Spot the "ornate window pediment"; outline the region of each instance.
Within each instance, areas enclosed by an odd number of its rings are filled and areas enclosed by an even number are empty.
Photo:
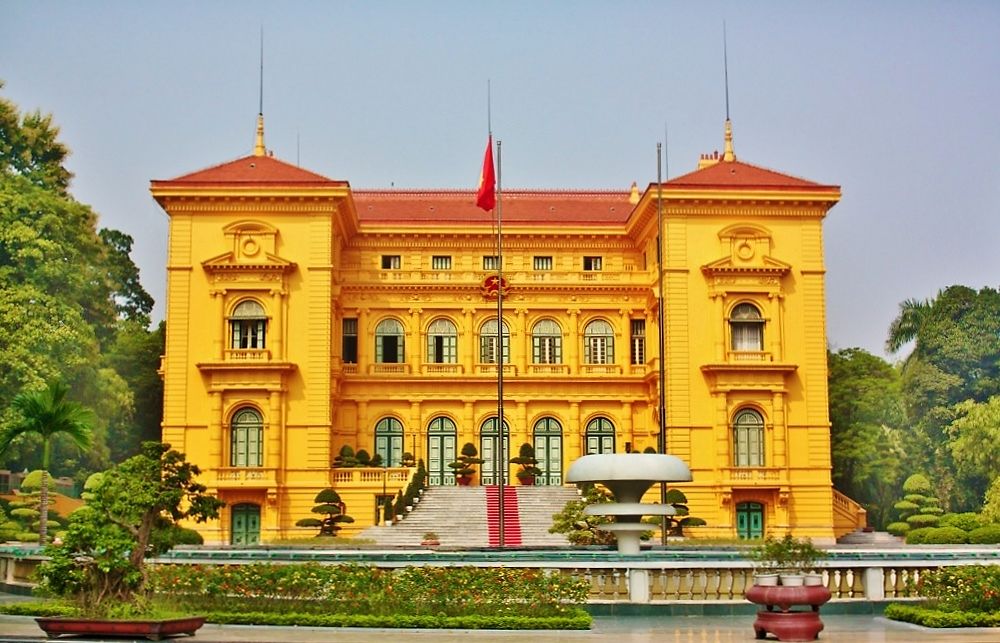
[[[244,220],[227,225],[222,229],[230,247],[229,251],[202,262],[202,267],[214,283],[227,283],[227,287],[237,287],[245,289],[273,289],[275,281],[281,283],[281,289],[284,289],[284,277],[295,269],[296,264],[281,258],[275,253],[278,230],[269,224],[258,221]]]
[[[748,224],[736,224],[719,231],[720,249],[724,256],[714,261],[702,266],[701,270],[715,291],[768,292],[779,292],[781,279],[790,272],[792,266],[770,256],[772,245],[771,233],[765,228]]]

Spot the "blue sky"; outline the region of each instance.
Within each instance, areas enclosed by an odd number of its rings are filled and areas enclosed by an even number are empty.
[[[1000,126],[1000,2],[424,2],[0,2],[0,91],[21,107],[52,112],[70,149],[74,195],[100,213],[100,224],[132,234],[144,285],[157,300],[156,317],[163,316],[167,219],[148,195],[149,179],[169,178],[250,153],[258,104],[259,30],[264,26],[266,142],[277,156],[357,187],[474,188],[486,133],[486,77],[492,80],[492,130],[503,141],[504,185],[510,188],[623,188],[656,180],[655,147],[668,129],[669,177],[693,170],[699,154],[721,148],[725,113],[721,23],[727,23],[731,111],[738,158],[843,189],[843,199],[826,220],[828,334],[832,349],[859,346],[883,355],[882,343],[900,300],[930,296],[955,282],[977,287],[1000,284]]]

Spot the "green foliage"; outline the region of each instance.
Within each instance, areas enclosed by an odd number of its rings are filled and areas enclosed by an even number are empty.
[[[924,573],[921,577],[918,589],[920,596],[935,600],[941,608],[962,611],[1000,612],[1000,565],[964,565],[958,566],[944,567]]]
[[[185,460],[184,455],[163,444],[149,442],[143,445],[143,452],[107,471],[93,487],[86,505],[73,513],[62,544],[47,547],[45,552],[50,558],[39,566],[40,589],[51,594],[72,599],[95,615],[106,614],[109,607],[132,600],[142,593],[145,580],[145,557],[159,555],[170,542],[169,537],[154,539],[154,531],[186,519],[198,522],[217,517],[223,503],[206,493],[206,488],[195,481],[201,471]]]
[[[1000,395],[994,395],[984,402],[978,403],[972,400],[967,400],[956,405],[955,410],[958,416],[947,428],[947,434],[950,438],[949,444],[956,466],[968,475],[990,480],[1000,477],[1000,450],[996,446],[1000,441]]]
[[[1000,524],[1000,476],[997,476],[992,482],[984,495],[984,500],[981,514],[984,521]]]
[[[320,491],[313,500],[317,504],[312,508],[311,512],[325,516],[321,519],[307,518],[298,520],[296,525],[302,527],[320,527],[316,537],[325,536],[335,537],[342,527],[342,523],[353,523],[355,519],[345,513],[345,506],[339,494],[332,487]]]
[[[910,527],[917,528],[937,526],[938,521],[938,517],[931,514],[918,514],[907,517],[906,522],[912,526]]]
[[[963,544],[968,542],[968,533],[961,529],[956,527],[933,527],[923,535],[923,544]]]
[[[572,616],[587,597],[590,585],[584,580],[560,573],[531,568],[426,567],[380,568],[351,564],[330,566],[308,563],[287,565],[236,565],[232,566],[158,565],[149,570],[149,587],[155,594],[181,607],[206,611],[360,615],[457,617],[472,614],[491,617],[509,616],[558,617]]]
[[[335,468],[349,468],[358,466],[358,462],[354,450],[351,446],[345,444],[341,448],[332,465]]]
[[[401,459],[401,466],[406,467],[414,467],[417,463],[413,454],[409,452],[403,452]]]
[[[932,487],[930,481],[925,475],[917,473],[910,476],[904,481],[903,488],[904,492],[911,496],[924,496],[929,495],[932,491]]]
[[[356,459],[359,466],[363,467],[367,467],[371,465],[371,457],[367,450],[363,449],[358,449],[355,454]]]
[[[870,524],[881,526],[890,520],[889,507],[898,490],[905,440],[901,427],[905,425],[900,373],[884,360],[859,348],[850,348],[828,353],[829,385],[829,408],[831,424],[831,455],[833,463],[832,476],[835,487],[864,506],[868,513]]]
[[[749,558],[755,562],[755,568],[769,570],[791,570],[803,572],[814,569],[818,561],[826,557],[827,553],[823,550],[816,548],[808,538],[798,539],[789,534],[785,534],[780,540],[769,534],[761,544],[751,549]]]
[[[966,512],[964,513],[953,513],[942,515],[938,522],[938,526],[943,527],[957,527],[965,531],[970,532],[980,527],[984,524],[979,514],[972,512]]]
[[[884,616],[889,619],[911,623],[925,627],[936,628],[993,627],[1000,627],[1000,613],[966,612],[949,611],[925,607],[919,605],[894,603],[887,606],[884,611]]]
[[[584,510],[587,505],[613,502],[613,498],[609,492],[592,484],[583,484],[581,488],[581,499],[569,501],[560,512],[553,515],[553,525],[548,529],[549,533],[564,534],[570,543],[576,545],[615,545],[617,540],[613,533],[598,529],[599,525],[608,524],[614,521],[611,516],[605,516],[585,515]]]
[[[930,480],[924,474],[916,473],[908,477],[903,483],[904,499],[896,502],[893,506],[899,517],[899,522],[905,522],[913,529],[934,526],[938,524],[939,516],[945,512],[938,506],[939,500],[931,495],[932,487]]]
[[[447,464],[453,470],[455,477],[466,478],[471,477],[475,472],[475,465],[483,464],[484,460],[478,457],[478,451],[472,442],[465,442],[456,461]]]
[[[669,516],[665,516],[668,536],[683,537],[684,535],[683,531],[685,527],[703,526],[707,524],[705,520],[695,517],[689,515],[688,501],[684,493],[680,489],[674,488],[670,488],[666,495],[666,503],[674,507],[676,514]],[[661,519],[657,518],[652,521],[652,524],[661,524]]]
[[[897,521],[886,526],[886,530],[891,534],[897,536],[905,536],[911,529],[909,523]]]
[[[968,542],[971,544],[1000,544],[1000,524],[990,524],[974,529],[968,533]]]
[[[920,528],[912,529],[906,533],[906,544],[925,544],[925,540],[927,536],[934,528],[932,527],[922,527]]]
[[[538,460],[536,459],[534,447],[529,443],[524,443],[520,446],[518,456],[510,458],[510,463],[519,465],[520,469],[516,472],[516,476],[520,479],[527,478],[533,478],[542,475],[541,469],[537,467]]]
[[[976,408],[1000,393],[1000,293],[991,287],[976,290],[963,286],[952,286],[939,291],[935,298],[921,302],[910,300],[902,303],[899,315],[890,329],[888,348],[894,351],[913,340],[913,349],[902,365],[902,384],[909,430],[906,466],[912,470],[925,470],[937,481],[936,492],[945,507],[954,510],[975,509],[990,480],[988,471],[997,467],[996,449],[986,448],[977,452],[975,445],[984,441],[994,430],[981,421],[997,412],[994,407]]]

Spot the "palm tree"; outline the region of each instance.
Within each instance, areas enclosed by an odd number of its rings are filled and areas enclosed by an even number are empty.
[[[12,406],[22,419],[0,432],[0,456],[4,453],[17,437],[27,434],[35,434],[41,436],[43,444],[39,529],[39,543],[45,544],[47,536],[48,506],[48,471],[50,464],[52,438],[58,434],[65,434],[82,450],[89,448],[95,416],[91,410],[78,403],[65,399],[69,388],[57,381],[50,381],[45,389],[19,393],[12,402]]]
[[[936,299],[925,299],[921,301],[914,299],[907,299],[900,304],[899,313],[890,326],[886,346],[887,350],[891,353],[895,353],[907,343],[917,338],[924,324],[927,320]]]

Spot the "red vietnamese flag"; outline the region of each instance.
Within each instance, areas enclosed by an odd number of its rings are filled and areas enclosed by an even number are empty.
[[[490,135],[488,140],[488,144],[486,149],[482,171],[476,197],[476,205],[486,211],[492,211],[496,204],[496,196],[495,189],[496,179],[494,167],[493,156],[492,136]]]

